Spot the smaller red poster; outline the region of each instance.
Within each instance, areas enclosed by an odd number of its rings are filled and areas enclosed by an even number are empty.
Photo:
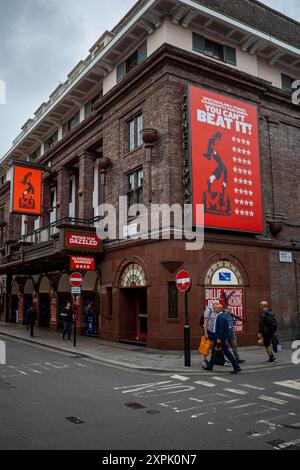
[[[19,297],[18,310],[18,320],[19,322],[23,322],[24,314],[24,297],[22,296]]]
[[[57,321],[57,301],[56,297],[52,297],[51,300],[51,312],[50,321],[51,325],[56,325]]]
[[[41,215],[42,183],[42,169],[27,165],[14,164],[12,168],[12,177],[11,200],[11,213],[30,215]]]
[[[222,304],[224,304],[224,293],[229,300],[229,309],[234,315],[241,319],[235,321],[234,330],[235,333],[245,333],[245,317],[244,294],[244,288],[206,288],[206,306],[212,308],[213,302],[218,301]]]
[[[94,257],[80,256],[71,256],[71,270],[93,271],[95,270],[95,259]]]

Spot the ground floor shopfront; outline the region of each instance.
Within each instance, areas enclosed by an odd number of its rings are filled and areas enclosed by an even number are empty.
[[[189,296],[189,319],[192,347],[197,348],[202,331],[199,325],[199,320],[205,307],[214,301],[227,299],[231,309],[240,319],[235,326],[240,345],[244,346],[256,344],[259,320],[259,302],[263,300],[270,302],[279,320],[281,339],[296,339],[300,332],[300,255],[298,251],[292,252],[292,263],[280,263],[279,251],[273,248],[268,241],[256,242],[252,239],[245,238],[242,243],[233,237],[224,238],[222,245],[217,238],[209,237],[202,251],[187,251],[183,241],[133,242],[107,245],[95,272],[85,273],[81,295],[76,298],[78,316],[77,325],[81,334],[95,336],[110,341],[125,341],[159,349],[182,349],[185,318],[184,295],[177,291],[175,281],[178,270],[185,267],[192,275],[192,286]],[[11,322],[24,322],[29,306],[34,303],[38,312],[38,323],[41,328],[61,329],[60,313],[68,301],[72,301],[69,271],[28,276],[12,276],[9,295],[5,294],[3,285],[1,294],[2,319]]]
[[[60,314],[68,302],[74,303],[75,300],[74,308],[78,314],[77,325],[81,334],[95,336],[99,334],[99,318],[100,314],[99,295],[99,277],[97,272],[87,272],[84,277],[81,295],[74,298],[71,293],[71,286],[69,280],[70,272],[52,272],[45,274],[29,276],[13,276],[11,283],[9,296],[2,295],[2,305],[7,304],[2,313],[2,320],[13,323],[26,323],[26,317],[29,306],[34,305],[37,311],[38,315],[37,323],[40,328],[50,328],[59,331],[62,329],[62,322]]]

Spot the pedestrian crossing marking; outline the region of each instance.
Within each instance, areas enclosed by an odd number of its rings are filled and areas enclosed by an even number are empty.
[[[247,403],[249,404],[245,404],[232,407],[232,409],[236,410],[237,409],[242,409],[251,407],[255,405],[256,407],[257,405],[257,403]]]
[[[217,387],[216,386],[216,384],[210,383],[211,382],[201,381],[195,381],[197,382],[193,382],[196,384],[211,388]]]
[[[170,378],[182,381],[187,381],[191,379],[188,377],[177,375],[175,375]]]
[[[261,387],[259,387],[247,384],[242,384],[240,385],[246,388],[252,389],[253,390],[262,391],[266,390],[265,388]]]
[[[284,387],[293,389],[298,390],[300,390],[300,379],[296,379],[298,380],[290,380],[278,382],[274,382],[275,385],[283,386]]]
[[[221,377],[215,376],[213,377],[212,378],[212,379],[217,381],[227,383],[231,383],[232,381],[228,379]]]
[[[276,394],[281,396],[294,399],[299,400],[300,400],[300,396],[298,396],[291,394],[283,392],[276,392]]]
[[[287,401],[283,400],[273,397],[261,395],[261,396],[258,397],[258,399],[270,402],[281,405],[283,405],[287,403]]]

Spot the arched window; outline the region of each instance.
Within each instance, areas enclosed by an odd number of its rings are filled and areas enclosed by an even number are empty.
[[[146,279],[145,274],[143,269],[140,265],[133,263],[126,267],[122,275],[120,285],[121,288],[129,288],[142,287],[146,287]]]
[[[212,266],[208,272],[206,278],[206,286],[243,286],[244,282],[241,274],[239,270],[236,266],[229,262],[225,261],[220,261]]]

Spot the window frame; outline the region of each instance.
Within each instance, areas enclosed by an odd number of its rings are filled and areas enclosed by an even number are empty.
[[[193,32],[192,35],[192,48],[194,52],[200,53],[206,56],[223,63],[231,65],[237,67],[237,48],[227,45],[206,37],[199,33]],[[220,57],[212,54],[208,53],[207,48],[207,42],[211,43],[220,48],[220,52],[222,49],[222,53]]]
[[[141,147],[142,147],[143,143],[141,133],[143,129],[143,115],[142,110],[126,121],[126,146],[125,153],[127,154],[132,152]]]

